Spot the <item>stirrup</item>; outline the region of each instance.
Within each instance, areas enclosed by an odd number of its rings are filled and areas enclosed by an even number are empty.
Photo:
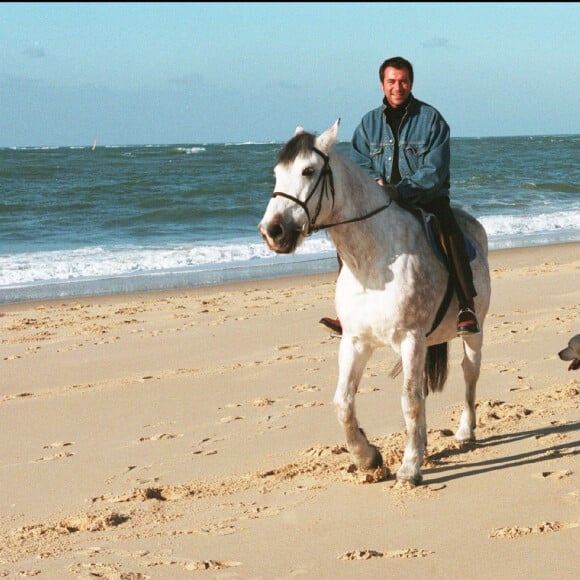
[[[460,311],[457,318],[457,334],[461,336],[464,335],[469,335],[478,334],[481,332],[475,312],[469,307],[463,307]]]
[[[318,322],[330,329],[338,335],[342,335],[342,326],[339,319],[333,319],[326,317],[323,318]]]

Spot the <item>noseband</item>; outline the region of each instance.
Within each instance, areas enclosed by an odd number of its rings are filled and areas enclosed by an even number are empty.
[[[330,198],[334,207],[335,197],[336,196],[332,171],[330,165],[330,158],[316,147],[312,149],[323,158],[324,164],[314,185],[304,202],[299,199],[284,192],[279,192],[275,191],[272,196],[274,198],[279,196],[289,199],[301,207],[308,218],[308,222],[302,228],[303,235],[308,236],[320,230],[367,219],[382,211],[390,206],[391,200],[386,204],[365,215],[335,223],[327,224],[315,224],[322,208],[323,197]],[[311,218],[307,205],[316,192],[320,185],[320,192],[314,215]]]

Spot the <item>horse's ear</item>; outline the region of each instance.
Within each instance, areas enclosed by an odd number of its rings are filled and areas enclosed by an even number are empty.
[[[334,124],[317,138],[316,141],[317,147],[322,151],[327,154],[329,154],[331,148],[336,141],[338,137],[338,130],[340,122],[340,118],[338,118]]]
[[[295,136],[305,132],[305,129],[301,126],[297,126],[294,134]]]

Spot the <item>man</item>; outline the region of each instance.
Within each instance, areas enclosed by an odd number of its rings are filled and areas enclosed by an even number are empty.
[[[441,228],[447,253],[450,272],[459,304],[457,331],[459,335],[480,333],[473,300],[476,295],[471,268],[465,247],[465,241],[450,206],[449,192],[450,186],[450,130],[445,120],[435,108],[416,99],[412,93],[414,77],[412,63],[401,57],[394,57],[384,61],[380,66],[379,75],[382,90],[384,94],[383,104],[364,115],[354,133],[351,144],[351,157],[383,187],[390,198],[405,206],[415,206],[435,215]],[[338,334],[343,331],[339,319],[323,318],[320,322]]]

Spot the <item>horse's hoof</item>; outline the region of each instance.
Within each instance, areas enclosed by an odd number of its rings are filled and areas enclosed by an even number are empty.
[[[403,470],[402,466],[397,473],[397,482],[404,484],[407,484],[413,487],[421,484],[423,480],[422,473],[410,473]]]
[[[373,471],[379,468],[382,468],[384,464],[382,455],[377,447],[373,445],[370,445],[373,453],[372,458],[366,463],[365,467],[365,471]]]
[[[370,449],[371,453],[368,458],[363,458],[357,457],[351,451],[351,456],[356,466],[360,471],[365,472],[371,473],[378,469],[383,467],[383,459],[381,454],[379,450],[376,446],[369,444]]]
[[[370,444],[366,435],[363,429],[359,428],[360,433],[364,438],[370,449],[370,456],[368,459],[366,458],[362,461],[356,461],[358,468],[362,471],[372,472],[377,469],[383,467],[383,459],[379,449],[374,445]],[[354,456],[351,450],[351,454]]]
[[[455,435],[455,440],[460,443],[467,443],[474,442],[476,439],[474,432],[470,429],[459,429]]]
[[[411,490],[417,487],[421,482],[420,480],[417,484],[414,480],[402,480],[397,478],[396,483],[395,481],[394,487],[398,489],[409,490]]]

